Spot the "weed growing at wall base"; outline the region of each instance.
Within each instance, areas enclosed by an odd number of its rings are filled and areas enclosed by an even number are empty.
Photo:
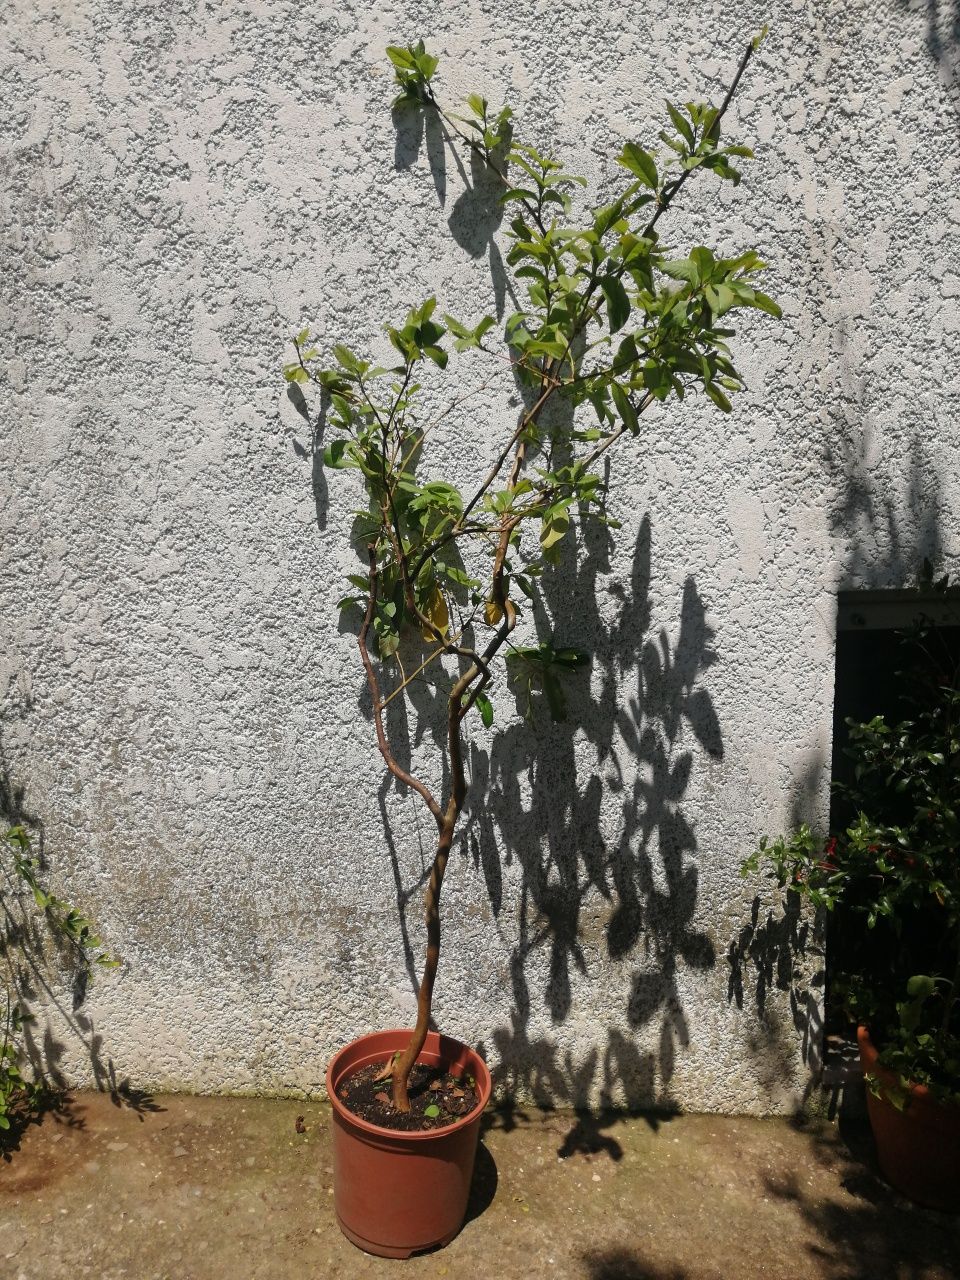
[[[0,1036],[0,1129],[9,1130],[12,1116],[19,1107],[28,1111],[40,1101],[47,1087],[42,1074],[23,1075],[24,1035],[33,1019],[22,993],[38,964],[33,929],[38,922],[45,926],[53,942],[66,949],[71,964],[86,981],[95,967],[114,967],[120,962],[106,952],[91,920],[45,887],[41,877],[41,867],[25,827],[17,824],[0,835],[0,951],[4,966],[5,1010]]]

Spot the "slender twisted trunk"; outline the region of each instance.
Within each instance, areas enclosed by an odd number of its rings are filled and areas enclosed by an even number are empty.
[[[439,898],[459,812],[451,801],[440,833],[425,896],[425,911],[427,931],[427,943],[424,969],[418,995],[418,1008],[416,1024],[409,1043],[392,1067],[392,1099],[395,1109],[404,1112],[409,1111],[408,1082],[411,1071],[424,1045],[429,1027],[433,990],[439,962],[441,938]]]
[[[411,1071],[423,1047],[429,1027],[433,992],[439,962],[441,938],[439,899],[456,828],[467,794],[461,727],[463,719],[490,680],[489,661],[503,645],[516,624],[516,611],[509,599],[504,599],[504,618],[482,655],[465,649],[462,654],[472,659],[468,668],[454,684],[448,699],[448,750],[452,792],[443,810],[426,786],[400,767],[389,748],[382,722],[383,704],[377,679],[367,648],[366,642],[375,607],[377,582],[375,550],[370,548],[370,593],[367,614],[358,639],[372,697],[378,746],[391,772],[401,781],[418,791],[438,824],[438,839],[424,900],[427,931],[427,944],[424,969],[419,991],[417,1020],[411,1039],[404,1051],[383,1069],[382,1076],[392,1075],[392,1104],[400,1111],[409,1111],[408,1083]],[[504,551],[510,529],[504,532]]]
[[[399,1112],[410,1112],[408,1088],[410,1073],[424,1045],[429,1028],[433,991],[439,963],[441,939],[439,899],[456,828],[467,794],[461,728],[463,720],[491,679],[489,665],[516,625],[517,611],[507,595],[504,580],[505,560],[519,517],[507,517],[502,521],[493,568],[492,599],[501,611],[501,622],[482,653],[460,645],[444,644],[445,650],[468,660],[468,667],[453,685],[448,700],[447,742],[452,791],[444,809],[425,785],[398,764],[390,748],[383,724],[384,701],[366,643],[376,608],[378,588],[377,553],[375,544],[368,546],[369,568],[368,606],[358,641],[372,699],[378,747],[390,771],[402,782],[418,791],[437,823],[439,835],[424,901],[428,943],[419,993],[416,1025],[406,1049],[386,1065],[378,1078],[392,1077],[392,1103]],[[408,606],[424,627],[443,643],[444,637],[416,605],[412,574],[404,552],[395,511],[391,508],[386,523],[390,529],[402,574]],[[534,410],[526,415],[510,443],[516,448],[507,488],[515,488],[526,457],[526,443],[518,438],[523,425],[543,407],[555,386],[547,384]],[[507,454],[503,455],[483,487],[490,484]]]
[[[451,781],[451,793],[439,827],[438,842],[424,900],[427,935],[427,944],[423,975],[418,995],[418,1013],[415,1029],[405,1050],[393,1063],[392,1078],[392,1100],[396,1110],[409,1112],[408,1082],[411,1071],[423,1047],[429,1027],[433,992],[440,956],[441,932],[439,898],[457,823],[465,802],[467,788],[463,757],[461,726],[466,710],[462,699],[474,682],[481,687],[490,678],[484,661],[475,657],[469,668],[455,683],[449,696],[447,733]]]

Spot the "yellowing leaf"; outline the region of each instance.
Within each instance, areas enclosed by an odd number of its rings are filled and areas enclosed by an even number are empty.
[[[503,616],[503,612],[500,606],[492,599],[486,602],[484,609],[484,618],[488,625],[493,626],[498,625]]]
[[[445,598],[439,588],[435,587],[424,605],[422,610],[436,629],[445,637],[449,624],[449,612]],[[436,636],[425,627],[422,627],[422,634],[425,641],[430,642],[435,640]]]

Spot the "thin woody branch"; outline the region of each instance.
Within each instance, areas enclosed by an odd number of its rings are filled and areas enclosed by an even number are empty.
[[[379,684],[368,652],[367,638],[375,610],[377,586],[377,563],[375,546],[371,545],[369,549],[370,570],[370,584],[367,611],[358,636],[358,645],[371,694],[378,747],[389,770],[397,779],[419,793],[440,827],[443,822],[443,810],[427,786],[399,765],[390,748],[384,729]]]

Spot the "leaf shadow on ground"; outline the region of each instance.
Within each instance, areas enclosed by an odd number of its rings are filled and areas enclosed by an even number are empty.
[[[765,1189],[770,1198],[792,1205],[811,1233],[807,1251],[824,1280],[923,1280],[955,1274],[960,1239],[957,1216],[924,1209],[907,1201],[884,1182],[879,1174],[870,1127],[864,1119],[840,1120],[838,1144],[832,1130],[810,1125],[798,1117],[794,1122],[799,1128],[810,1128],[814,1160],[835,1167],[839,1144],[841,1167],[838,1172],[844,1199],[832,1199],[811,1195],[800,1171],[765,1176]]]
[[[588,1252],[581,1257],[588,1280],[694,1280],[693,1273],[682,1267],[662,1267],[651,1264],[637,1249],[614,1248]]]

